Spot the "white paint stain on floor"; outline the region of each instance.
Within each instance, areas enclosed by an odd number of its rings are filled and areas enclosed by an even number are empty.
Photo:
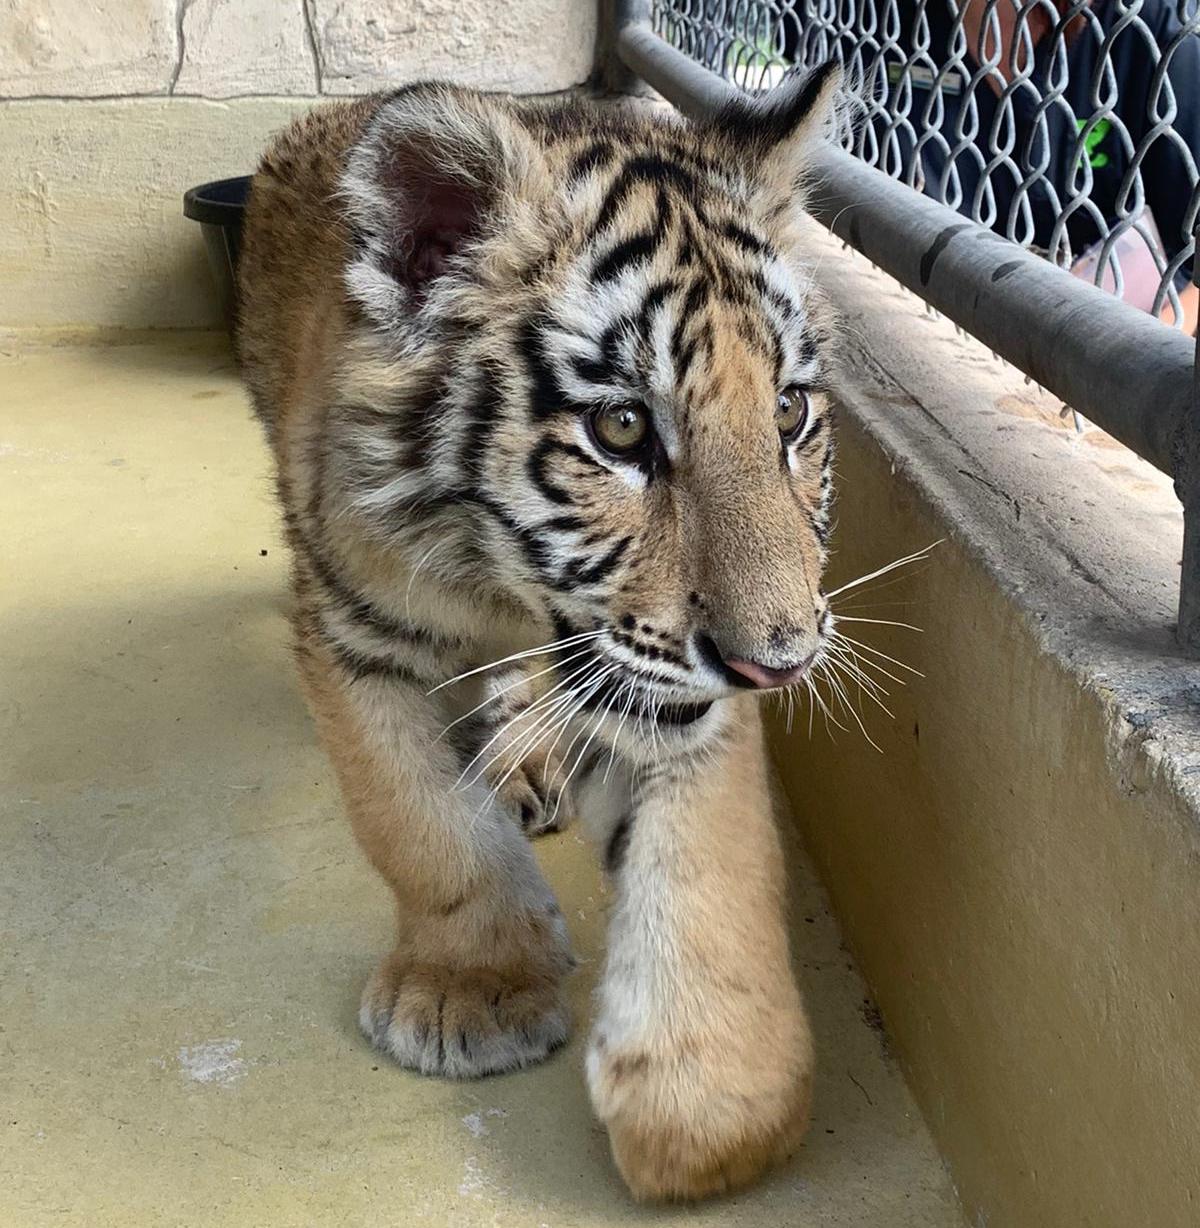
[[[232,1038],[220,1038],[192,1046],[184,1046],[179,1049],[177,1058],[181,1072],[190,1081],[227,1087],[244,1076],[248,1068],[247,1062],[238,1055],[242,1045],[240,1040]]]
[[[485,1119],[502,1119],[508,1116],[507,1110],[493,1107],[471,1113],[462,1118],[462,1123],[474,1138],[480,1138],[490,1133],[490,1129]]]

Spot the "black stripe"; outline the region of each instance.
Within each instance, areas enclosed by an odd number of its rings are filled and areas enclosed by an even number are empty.
[[[460,442],[458,460],[460,468],[470,482],[477,482],[481,479],[484,459],[499,422],[499,372],[485,363],[481,385],[465,411],[465,424]]]
[[[541,523],[538,529],[560,532],[574,532],[584,529],[588,523],[581,518],[570,514],[550,519]]]
[[[770,319],[763,317],[763,327],[770,340],[773,357],[774,376],[773,383],[778,388],[782,380],[785,357],[785,353],[781,336]]]
[[[320,632],[322,640],[334,655],[338,663],[351,677],[351,681],[355,682],[369,677],[382,679],[427,688],[431,680],[424,679],[409,667],[396,662],[390,658],[368,656],[346,645],[323,627]]]
[[[575,444],[562,442],[552,438],[542,438],[527,458],[527,470],[530,480],[549,501],[559,505],[571,505],[576,501],[569,491],[552,480],[548,472],[548,464],[553,457],[563,457],[568,458],[592,470],[607,472],[595,459]]]
[[[669,185],[690,198],[696,198],[698,185],[695,175],[683,166],[652,154],[644,154],[632,158],[626,162],[611,186],[599,210],[591,232],[591,238],[603,231],[613,220],[617,212],[634,189],[641,183]]]
[[[604,862],[607,872],[611,875],[617,874],[621,868],[630,840],[633,822],[632,814],[625,814],[617,823],[610,836],[605,849]]]
[[[634,325],[640,335],[646,336],[650,317],[665,301],[668,297],[679,289],[678,281],[668,280],[652,286],[646,294],[634,319]]]
[[[656,194],[656,220],[659,231],[663,232],[670,227],[673,218],[674,210],[669,193],[665,185],[660,185]]]
[[[664,660],[686,669],[690,668],[688,661],[683,657],[669,648],[660,645],[646,644],[640,641],[633,636],[620,631],[611,631],[612,638],[639,656],[653,660]]]
[[[444,649],[461,647],[461,640],[457,637],[443,635],[430,629],[384,613],[342,579],[311,542],[306,540],[296,527],[297,545],[317,580],[342,607],[342,612],[353,622],[370,630],[383,637]]]
[[[708,285],[702,280],[697,280],[690,288],[682,304],[670,343],[670,349],[678,380],[682,380],[693,359],[697,343],[695,338],[685,345],[684,339],[693,316],[708,300]]]
[[[709,287],[704,281],[698,280],[690,288],[684,300],[681,310],[681,324],[686,323],[699,310],[706,305],[709,297]]]
[[[553,554],[551,546],[539,537],[534,530],[520,524],[501,507],[487,497],[476,492],[464,493],[464,499],[468,500],[492,516],[519,545],[525,557],[537,573],[540,580],[553,590],[567,592],[573,587],[567,580],[554,577],[552,572]]]
[[[531,316],[519,328],[516,342],[517,348],[523,358],[530,385],[531,413],[536,420],[543,420],[562,412],[567,406],[567,399],[556,378],[545,355],[543,334],[538,326],[536,317]]]
[[[653,719],[659,724],[666,724],[679,727],[688,725],[702,718],[711,708],[711,701],[691,704],[685,704],[665,705],[657,710]]]
[[[682,246],[686,248],[699,268],[703,279],[714,285],[719,281],[719,274],[712,262],[700,247],[694,230],[685,213],[681,218],[681,224],[683,235]]]
[[[606,166],[612,161],[614,154],[612,145],[605,140],[594,144],[575,156],[569,168],[568,179],[574,181],[580,179],[602,166]]]
[[[405,464],[412,469],[421,469],[426,466],[430,450],[437,436],[444,399],[444,392],[439,379],[435,378],[408,400],[400,422],[398,436],[406,445]]]
[[[586,560],[572,560],[564,572],[563,581],[567,586],[580,585],[592,585],[604,579],[615,569],[633,541],[632,535],[627,535],[619,540],[601,557],[590,562]]]
[[[592,272],[592,282],[597,285],[602,285],[619,277],[626,268],[649,259],[657,250],[662,237],[658,232],[644,232],[630,237],[616,244],[606,255],[599,260]]]
[[[756,270],[751,277],[751,283],[761,296],[774,306],[784,318],[785,322],[790,322],[799,315],[800,309],[786,295],[776,288],[769,285],[761,271]]]
[[[652,722],[663,725],[682,726],[690,724],[706,715],[712,705],[712,701],[703,701],[695,703],[666,703],[654,709],[648,706],[635,710],[631,707],[630,714],[636,720],[646,723]],[[606,712],[610,710],[607,706],[618,695],[622,682],[610,677],[600,684],[582,701],[583,707],[589,711],[602,709]],[[635,681],[634,685],[637,690],[643,690]],[[619,699],[612,703],[614,707],[620,704]],[[668,683],[673,680],[663,679]]]
[[[596,384],[604,384],[608,382],[608,368],[599,360],[574,357],[572,362],[576,375],[585,382]]]
[[[720,233],[740,247],[753,254],[761,254],[767,250],[767,244],[762,240],[733,221],[727,221],[720,229]]]
[[[711,122],[711,127],[727,136],[734,147],[742,151],[747,145],[758,148],[769,147],[790,137],[812,110],[820,93],[837,67],[837,62],[832,59],[814,67],[804,76],[785,81],[776,89],[758,98],[739,96],[725,106]]]
[[[629,320],[623,317],[608,325],[600,340],[600,360],[608,371],[620,371],[627,375],[635,374],[622,363],[621,341],[629,327]]]
[[[801,442],[801,451],[811,448],[814,443],[818,442],[818,436],[825,424],[823,417],[817,416],[810,423],[808,427],[808,432]],[[827,459],[821,463],[827,465]],[[828,446],[826,450],[826,455],[828,455]]]
[[[559,610],[554,608],[550,610],[556,642],[581,633],[581,626],[574,624]]]
[[[602,384],[609,383],[614,372],[618,371],[632,376],[634,372],[627,370],[621,361],[620,342],[623,335],[629,331],[631,322],[628,317],[623,316],[607,326],[599,341],[599,357],[595,359],[573,359],[573,365],[576,373],[587,382]]]

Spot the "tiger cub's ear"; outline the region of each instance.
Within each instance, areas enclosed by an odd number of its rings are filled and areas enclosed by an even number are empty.
[[[405,89],[385,101],[350,154],[339,190],[353,233],[354,251],[344,275],[349,293],[378,325],[396,327],[415,317],[435,287],[474,267],[480,241],[495,233],[512,230],[518,246],[522,225],[552,189],[543,155],[527,130],[502,103],[443,84],[424,84]]]
[[[831,59],[802,75],[790,76],[768,94],[739,98],[724,107],[708,124],[718,137],[727,141],[743,161],[750,160],[752,175],[769,207],[802,203],[802,189],[810,167],[810,153],[830,129],[841,102],[842,70],[837,62]]]

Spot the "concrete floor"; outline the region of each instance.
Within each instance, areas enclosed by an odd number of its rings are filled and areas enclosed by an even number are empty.
[[[393,1069],[357,1035],[354,1018],[361,981],[389,944],[389,901],[353,845],[327,766],[292,680],[284,619],[285,567],[264,452],[220,336],[164,336],[99,346],[7,343],[0,360],[0,933],[0,1225],[485,1225],[507,1228],[653,1224],[944,1228],[961,1223],[948,1179],[884,1043],[808,863],[796,853],[797,949],[820,1049],[816,1115],[807,1145],[788,1169],[746,1195],[693,1210],[640,1210],[625,1197],[585,1098],[578,1041],[541,1069],[457,1086]],[[587,851],[570,832],[539,846],[584,962],[573,987],[580,1034],[602,949],[604,890]]]

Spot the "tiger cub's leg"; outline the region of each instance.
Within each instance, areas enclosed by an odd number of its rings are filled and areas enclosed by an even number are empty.
[[[561,985],[572,964],[563,917],[533,858],[529,844],[483,783],[456,790],[461,764],[448,743],[437,739],[445,719],[425,695],[426,685],[386,672],[350,675],[319,640],[302,638],[299,656],[305,685],[324,743],[334,763],[357,839],[395,894],[398,924],[397,946],[368,981],[358,1020],[368,1038],[402,1065],[428,1073],[467,1078],[537,1062],[565,1041],[570,1025]]]
[[[616,895],[596,1022],[586,1060],[593,1105],[608,1128],[615,1162],[635,1197],[650,1199],[694,1199],[745,1184],[796,1148],[808,1124],[812,1062],[810,1032],[791,970],[786,927],[786,885],[781,849],[772,814],[758,713],[754,701],[726,701],[728,725],[716,755],[655,769],[649,782],[633,789],[633,806],[608,832],[607,859]]]

